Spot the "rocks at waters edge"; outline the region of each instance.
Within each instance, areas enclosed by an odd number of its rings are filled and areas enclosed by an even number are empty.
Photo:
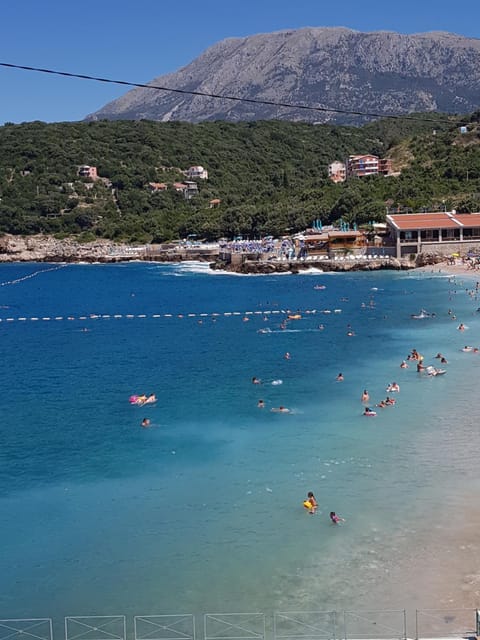
[[[59,240],[53,237],[40,235],[30,236],[15,236],[6,234],[0,237],[0,262],[111,262],[128,259],[124,257],[120,258],[116,253],[117,245],[107,240],[98,240],[88,243],[82,243],[70,238]]]
[[[229,271],[233,273],[252,274],[258,275],[262,274],[266,275],[276,273],[298,273],[303,270],[314,269],[327,272],[373,271],[376,270],[407,270],[416,268],[418,265],[409,259],[399,260],[395,258],[380,258],[374,260],[353,262],[347,261],[324,260],[304,262],[300,261],[288,261],[284,262],[266,261],[247,260],[240,264],[234,266],[223,261],[218,261],[210,264],[210,267],[215,270],[220,270]]]

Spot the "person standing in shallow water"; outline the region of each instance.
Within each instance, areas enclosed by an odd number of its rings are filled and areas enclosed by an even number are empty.
[[[363,402],[369,402],[370,398],[368,391],[365,388],[362,393],[361,400]]]
[[[312,491],[307,492],[307,497],[303,504],[310,514],[314,514],[316,510],[318,507],[318,503]]]

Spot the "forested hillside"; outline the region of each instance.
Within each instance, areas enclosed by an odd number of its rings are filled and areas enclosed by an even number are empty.
[[[387,205],[415,210],[443,207],[463,211],[480,210],[480,135],[478,127],[480,112],[468,117],[467,133],[460,134],[459,119],[430,113],[423,117],[382,120],[360,128],[270,121],[243,123],[208,122],[196,124],[141,121],[108,121],[48,124],[35,122],[18,125],[7,124],[0,128],[0,232],[19,234],[50,233],[64,235],[79,235],[84,239],[99,237],[137,242],[160,242],[193,234],[212,239],[224,236],[277,234],[304,229],[316,218],[328,223],[341,219],[359,224],[384,219]],[[399,176],[352,179],[336,185],[328,181],[327,164],[361,152],[392,158]],[[173,183],[185,181],[183,171],[196,164],[208,170],[209,180],[198,180],[198,194],[189,201],[173,189]],[[96,166],[101,180],[80,179],[77,168],[84,164]],[[150,194],[148,182],[167,183],[167,190]],[[212,208],[210,201],[219,198],[220,204]]]

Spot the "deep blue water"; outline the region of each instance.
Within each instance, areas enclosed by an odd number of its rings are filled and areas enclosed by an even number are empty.
[[[3,617],[213,611],[259,611],[292,608],[326,609],[361,603],[378,604],[378,582],[412,556],[411,540],[434,546],[431,523],[440,518],[439,504],[453,504],[477,483],[475,452],[471,445],[477,418],[470,399],[475,392],[480,356],[460,350],[479,339],[478,299],[466,293],[476,282],[459,282],[440,274],[391,272],[244,277],[209,272],[202,266],[132,263],[119,265],[70,265],[59,268],[30,264],[0,266],[0,335],[2,406],[0,464],[1,536],[0,585],[3,596]],[[449,358],[447,375],[433,379],[398,367],[413,347],[425,355],[426,364],[439,364],[433,357],[440,350]],[[376,418],[362,417],[361,391],[368,388],[373,405],[387,395],[384,387],[395,379],[402,387],[395,407],[379,409]],[[401,606],[401,594],[409,585],[397,583],[382,588],[385,605]],[[159,402],[150,408],[129,406],[129,395],[155,392]],[[314,490],[321,508],[313,518],[301,506],[308,490]],[[341,527],[332,527],[327,517],[331,509],[347,518]],[[432,319],[411,320],[422,307],[436,314]],[[269,410],[282,404],[293,411],[286,416]],[[280,328],[289,311],[303,316]],[[151,429],[139,428],[143,416],[151,419]],[[428,526],[415,518],[416,513],[429,516]],[[463,334],[457,328],[460,320],[469,327]],[[262,379],[262,385],[252,385],[253,375]],[[452,438],[452,408],[457,417]],[[267,407],[256,407],[261,397]]]

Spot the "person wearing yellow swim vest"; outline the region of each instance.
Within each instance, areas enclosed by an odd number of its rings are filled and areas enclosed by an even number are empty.
[[[318,504],[314,495],[313,492],[309,491],[307,495],[307,498],[303,503],[304,508],[307,509],[310,514],[314,514],[318,506]]]

